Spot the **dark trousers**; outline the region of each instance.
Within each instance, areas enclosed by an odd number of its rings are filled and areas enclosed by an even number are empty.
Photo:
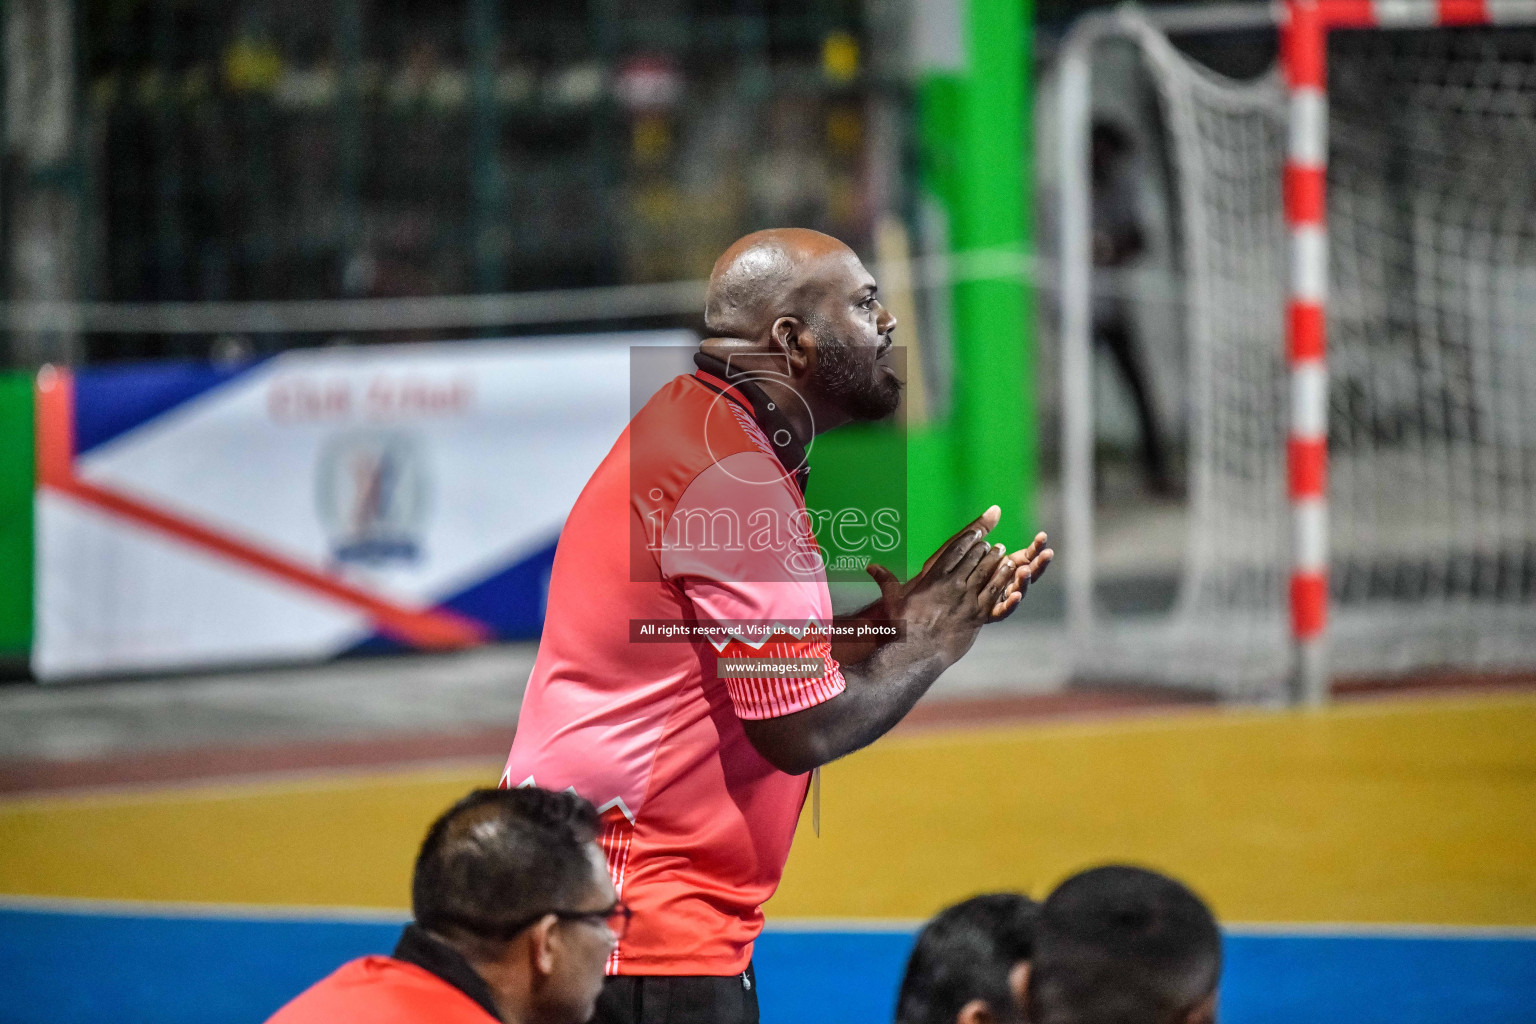
[[[1130,393],[1141,433],[1143,465],[1149,488],[1157,493],[1166,493],[1172,488],[1165,459],[1162,435],[1153,403],[1149,380],[1137,349],[1135,334],[1128,318],[1119,313],[1095,318],[1094,329],[1096,340],[1105,347]]]
[[[759,1017],[755,975],[750,964],[744,974],[727,977],[679,976],[610,976],[605,979],[603,990],[597,1002],[592,1024],[758,1024]]]

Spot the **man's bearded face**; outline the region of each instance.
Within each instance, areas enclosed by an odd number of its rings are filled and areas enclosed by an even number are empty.
[[[823,396],[856,420],[875,421],[891,416],[899,405],[903,384],[884,355],[890,349],[887,340],[883,338],[880,345],[856,344],[842,337],[823,318],[815,317],[811,325],[817,339],[820,358],[813,379]]]

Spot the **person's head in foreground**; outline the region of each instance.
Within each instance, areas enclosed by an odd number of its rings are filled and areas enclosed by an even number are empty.
[[[1015,1024],[1024,1020],[1023,1008],[1039,908],[1033,900],[1019,894],[999,893],[976,896],[943,910],[922,929],[910,959],[898,995],[896,1024]]]
[[[710,336],[702,345],[703,352],[727,363],[732,374],[743,372],[781,378],[804,402],[785,402],[784,409],[798,428],[813,435],[855,420],[879,420],[895,412],[903,386],[890,359],[896,318],[878,301],[876,281],[849,247],[833,237],[809,229],[785,228],[755,232],[736,241],[719,257],[713,269],[706,298],[705,321]]]
[[[413,916],[392,957],[368,957],[348,964],[295,999],[272,1019],[272,1024],[339,1024],[380,1020],[442,1024],[581,1024],[591,1018],[609,956],[627,920],[627,911],[616,897],[597,844],[598,817],[591,804],[578,796],[529,787],[509,790],[479,789],[458,802],[431,825],[416,861],[412,885]]]
[[[1216,920],[1200,898],[1179,882],[1155,872],[1128,866],[1106,866],[1085,871],[1066,880],[1043,902],[1027,993],[1028,1020],[1033,1024],[1209,1024],[1215,1020],[1216,993],[1221,966],[1221,942]]]

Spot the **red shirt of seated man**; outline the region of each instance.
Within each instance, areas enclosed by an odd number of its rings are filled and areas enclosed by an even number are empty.
[[[574,794],[528,788],[517,790],[477,789],[447,811],[431,826],[417,859],[412,882],[413,923],[407,926],[392,956],[368,956],[347,963],[279,1009],[267,1024],[583,1024],[590,1019],[603,981],[603,967],[627,924],[630,912],[615,896],[603,856],[593,841],[600,827],[594,807]]]

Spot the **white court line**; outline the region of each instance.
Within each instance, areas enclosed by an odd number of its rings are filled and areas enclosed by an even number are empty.
[[[24,911],[79,915],[119,915],[182,919],[214,919],[342,923],[380,923],[404,925],[410,918],[409,910],[361,907],[143,901],[0,895],[0,911]],[[1235,922],[1222,925],[1229,936],[1255,937],[1447,939],[1536,941],[1536,926],[1499,926],[1326,922]],[[787,918],[768,921],[766,930],[773,933],[804,934],[848,933],[869,934],[910,934],[922,927],[926,920],[914,918]]]
[[[779,933],[860,933],[873,934],[890,933],[905,934],[915,932],[927,922],[924,918],[786,918],[767,920],[764,931]]]
[[[1413,923],[1283,922],[1236,922],[1222,925],[1223,932],[1229,936],[1248,937],[1433,939],[1443,939],[1536,941],[1536,926],[1504,926],[1444,925]]]
[[[404,761],[390,764],[277,769],[161,781],[146,780],[127,783],[31,790],[0,794],[0,812],[57,807],[66,804],[108,803],[113,804],[155,803],[168,799],[191,802],[319,792],[338,789],[399,783],[404,775],[412,785],[446,781],[493,766],[486,777],[485,788],[495,788],[503,755],[483,757],[463,756]]]
[[[343,923],[372,923],[405,924],[411,917],[407,907],[394,909],[345,906],[272,905],[250,904],[119,900],[9,895],[0,895],[0,911],[21,911],[83,916],[137,916],[182,919],[213,919]]]

